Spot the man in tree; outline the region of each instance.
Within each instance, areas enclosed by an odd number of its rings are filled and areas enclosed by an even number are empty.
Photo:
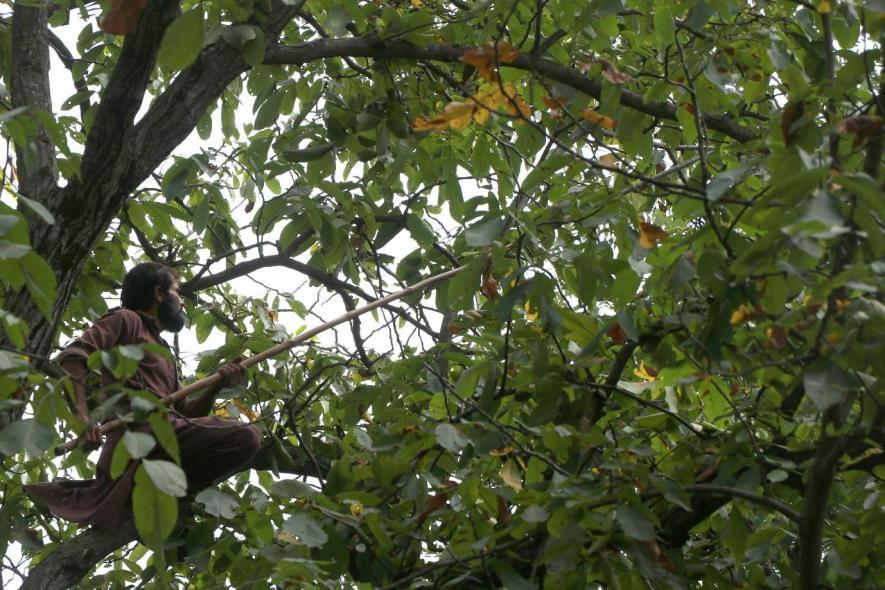
[[[85,450],[101,447],[100,427],[90,420],[87,398],[87,358],[97,350],[106,351],[121,345],[155,344],[169,348],[160,335],[161,330],[179,332],[185,324],[178,288],[177,273],[159,263],[149,262],[136,265],[124,278],[121,295],[122,306],[107,313],[62,352],[58,360],[75,385],[75,413],[87,426],[79,442]],[[182,467],[187,475],[189,492],[196,491],[241,470],[256,455],[261,439],[260,431],[254,425],[208,416],[218,392],[224,386],[239,384],[244,379],[245,367],[233,361],[220,369],[223,379],[217,386],[209,387],[197,397],[179,403],[169,411],[169,418],[177,437]],[[111,464],[114,450],[126,431],[119,430],[109,434],[96,467],[96,479],[81,481],[62,480],[24,486],[31,496],[43,500],[56,515],[71,521],[103,527],[113,527],[129,517],[129,501],[138,461],[130,461],[124,473],[116,479],[111,477]],[[122,383],[123,387],[150,391],[162,399],[179,388],[175,362],[170,357],[146,350],[134,375]],[[102,375],[103,386],[115,386],[118,381],[105,369]],[[166,457],[158,446],[148,457]],[[149,432],[146,426],[135,425],[131,427]]]

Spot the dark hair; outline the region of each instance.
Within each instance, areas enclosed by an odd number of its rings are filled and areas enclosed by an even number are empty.
[[[159,286],[164,293],[168,291],[174,281],[180,276],[177,271],[157,262],[145,262],[136,265],[125,275],[122,286],[121,295],[121,303],[122,307],[133,310],[145,310],[150,309],[154,301],[154,295],[155,287]]]

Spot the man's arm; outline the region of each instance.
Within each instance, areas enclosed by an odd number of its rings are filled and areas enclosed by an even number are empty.
[[[217,384],[209,387],[198,396],[196,398],[185,400],[179,405],[179,410],[182,415],[192,418],[195,417],[207,416],[211,411],[219,391],[225,387],[237,385],[243,382],[245,378],[246,370],[243,365],[236,361],[224,365],[218,372],[222,375],[222,380]]]
[[[128,310],[118,310],[102,317],[62,351],[57,359],[61,367],[72,379],[75,390],[74,409],[77,416],[87,427],[79,439],[84,449],[88,451],[101,446],[102,441],[99,426],[90,424],[87,394],[86,377],[88,373],[87,360],[90,354],[98,350],[109,350],[118,345],[131,342],[133,335],[141,321],[136,313]]]
[[[87,397],[86,377],[88,373],[88,367],[82,359],[70,358],[61,362],[61,367],[73,381],[75,393],[74,410],[78,418],[87,426],[80,438],[79,444],[88,452],[101,446],[102,438],[100,426],[90,422]]]

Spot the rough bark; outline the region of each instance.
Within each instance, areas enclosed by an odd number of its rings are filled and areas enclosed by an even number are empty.
[[[91,528],[61,545],[36,566],[32,568],[20,590],[62,590],[74,587],[90,569],[105,558],[108,554],[133,541],[138,537],[133,521],[127,521],[122,525],[113,529],[101,529]]]
[[[38,110],[49,114],[52,110],[49,80],[49,33],[47,25],[47,4],[41,0],[25,4],[17,2],[13,7],[11,49],[14,57],[11,61],[12,75],[11,96],[13,107],[26,107],[31,114]],[[20,193],[31,198],[35,198],[54,188],[58,172],[53,144],[44,127],[38,123],[36,136],[31,146],[16,145],[16,154]]]

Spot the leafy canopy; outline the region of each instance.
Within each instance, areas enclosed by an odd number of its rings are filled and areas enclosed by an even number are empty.
[[[133,497],[142,544],[87,576],[83,587],[178,584],[184,587],[440,587],[687,588],[873,587],[885,584],[885,518],[879,496],[883,477],[883,309],[882,54],[885,8],[880,1],[744,2],[734,0],[436,1],[182,2],[181,12],[160,27],[152,4],[115,0],[104,14],[99,30],[94,7],[53,10],[50,31],[74,15],[85,19],[67,66],[78,90],[55,113],[13,109],[2,115],[3,135],[21,148],[15,167],[28,167],[40,126],[50,135],[62,179],[80,179],[88,139],[126,46],[152,25],[160,32],[144,104],[181,113],[181,139],[192,119],[199,139],[153,161],[152,138],[134,134],[135,165],[152,172],[100,232],[73,290],[65,285],[64,333],[74,333],[101,312],[125,268],[141,258],[164,260],[180,269],[194,337],[224,343],[199,355],[196,374],[207,374],[231,357],[264,349],[323,315],[310,293],[348,308],[460,263],[468,269],[425,297],[413,297],[284,359],[260,365],[246,389],[228,392],[219,412],[259,422],[268,443],[255,476],[241,475],[184,502],[180,528],[173,530],[184,483],[175,440],[150,394],[123,392],[154,431],[126,438],[114,457],[115,472],[160,444],[171,460],[144,460]],[[14,352],[1,352],[0,405],[29,412],[0,431],[4,460],[3,547],[15,543],[36,563],[75,536],[75,526],[49,518],[21,492],[21,482],[91,472],[80,451],[54,464],[45,450],[82,427],[67,410],[65,385]],[[30,246],[28,224],[52,224],[52,213],[33,195],[0,205],[0,278],[10,291],[25,289],[47,315],[64,269],[49,266]],[[91,359],[121,378],[133,373],[143,351],[119,349]],[[260,297],[245,295],[228,282],[264,267],[278,270]],[[10,350],[25,350],[29,325],[4,310],[2,320]],[[230,82],[198,78],[225,50]],[[9,19],[2,23],[5,84],[10,87]],[[192,103],[162,102],[189,80]],[[18,189],[10,160],[4,170],[5,196]],[[282,277],[282,268],[311,283],[302,290]]]

